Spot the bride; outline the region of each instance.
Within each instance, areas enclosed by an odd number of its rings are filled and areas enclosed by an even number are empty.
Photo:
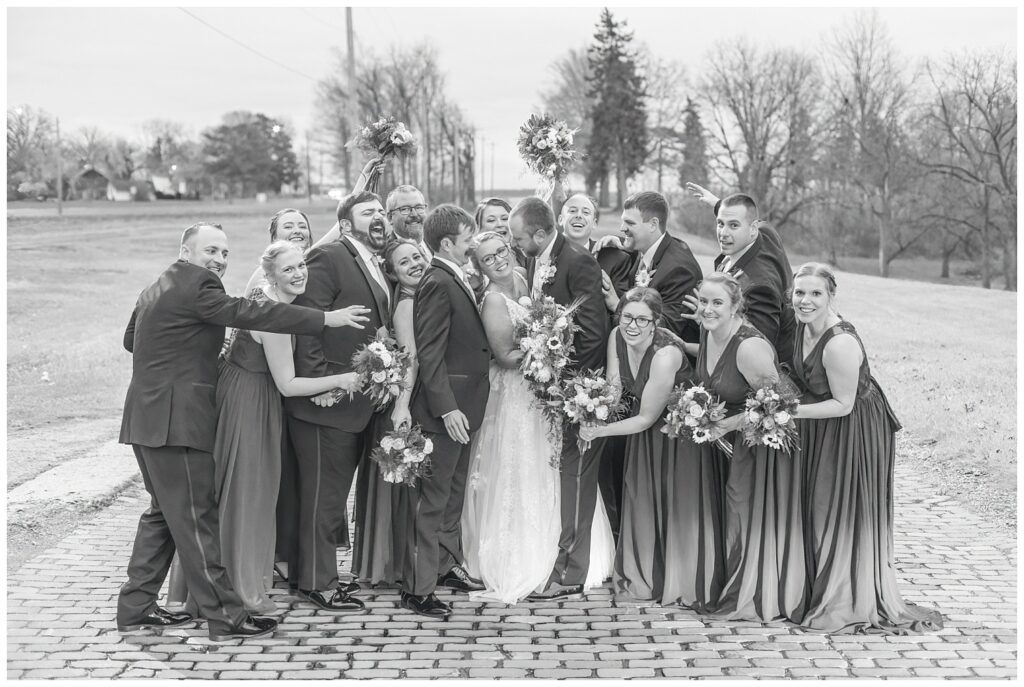
[[[470,593],[473,599],[512,604],[545,586],[557,555],[560,532],[559,475],[551,464],[561,453],[560,439],[551,439],[546,418],[534,404],[534,397],[518,368],[523,355],[514,338],[515,325],[526,316],[526,309],[517,301],[530,293],[505,237],[497,232],[483,232],[476,238],[471,256],[475,267],[490,280],[480,310],[494,358],[490,372],[491,388],[482,425],[473,442],[462,521],[463,545],[469,574],[482,580],[487,590]],[[614,551],[610,525],[599,498],[594,520],[590,566],[586,587],[599,586],[611,575]]]

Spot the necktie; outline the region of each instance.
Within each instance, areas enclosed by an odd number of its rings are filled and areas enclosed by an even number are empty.
[[[719,266],[719,270],[717,271],[724,272],[728,272],[731,266],[731,260],[730,256],[725,256],[721,262]]]

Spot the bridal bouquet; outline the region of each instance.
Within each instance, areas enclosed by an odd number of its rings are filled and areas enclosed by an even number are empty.
[[[562,421],[561,408],[562,398],[561,380],[573,350],[573,333],[579,329],[571,317],[580,304],[575,303],[567,307],[557,304],[551,296],[545,296],[535,300],[525,296],[518,301],[527,310],[527,314],[516,327],[513,340],[518,341],[519,349],[524,353],[520,368],[549,423],[549,428],[553,436],[560,435]]]
[[[388,156],[404,159],[416,153],[416,141],[404,122],[397,121],[393,116],[382,116],[375,122],[366,124],[353,139],[346,143],[346,147],[359,149],[371,157],[379,157],[382,163]],[[375,167],[371,172],[365,188],[375,192],[380,181],[379,167]]]
[[[382,409],[406,388],[406,374],[410,365],[409,353],[383,328],[376,335],[373,341],[359,348],[352,357],[353,371],[359,375],[361,393],[369,396],[378,409]],[[346,392],[338,391],[339,395]]]
[[[798,433],[794,416],[798,403],[798,395],[792,383],[784,378],[777,383],[767,385],[753,392],[746,400],[746,404],[743,431],[744,442],[749,446],[762,445],[789,453],[797,443]]]
[[[577,129],[572,129],[563,121],[557,121],[549,115],[532,114],[526,123],[521,126],[517,146],[520,154],[530,170],[541,176],[549,188],[547,195],[553,190],[556,182],[561,182],[567,177],[570,167],[579,157],[573,145],[573,140]]]
[[[434,451],[431,440],[423,436],[420,426],[416,425],[408,429],[388,431],[381,440],[379,446],[371,451],[370,458],[379,464],[382,477],[387,483],[402,483],[408,486],[415,486],[417,478],[429,475],[430,463],[429,455]]]
[[[621,414],[625,405],[617,401],[618,391],[605,378],[601,369],[595,372],[586,373],[581,371],[569,375],[563,384],[562,395],[564,399],[562,408],[569,422],[583,426],[603,425]],[[590,442],[579,438],[578,444],[581,455],[589,449]]]
[[[665,423],[661,431],[672,438],[682,437],[696,444],[709,443],[711,432],[717,423],[726,418],[725,403],[707,391],[702,384],[686,388],[681,384],[674,389],[669,398]],[[727,455],[732,456],[732,447],[720,438],[715,442]]]

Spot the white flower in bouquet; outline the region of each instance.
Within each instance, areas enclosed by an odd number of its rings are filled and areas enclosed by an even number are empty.
[[[392,442],[392,450],[400,451],[406,448],[406,443],[404,439],[400,437],[395,437]]]
[[[699,419],[705,415],[705,411],[704,407],[698,404],[691,404],[688,409],[688,414],[693,417]]]
[[[386,348],[382,342],[375,341],[368,344],[367,349],[371,352],[379,356],[383,353],[386,353]]]
[[[517,302],[522,306],[528,308],[532,304],[532,300],[528,296],[524,296],[519,298]]]
[[[389,367],[393,364],[394,360],[392,355],[388,351],[384,351],[377,354],[381,362],[385,367]]]
[[[387,375],[385,371],[380,370],[372,373],[371,378],[374,383],[383,383],[387,379]]]
[[[710,433],[708,429],[696,427],[693,430],[693,439],[694,443],[707,443],[710,439]]]
[[[687,415],[683,421],[686,426],[693,428],[699,427],[699,420],[691,415]]]
[[[752,423],[756,423],[760,421],[761,417],[760,413],[755,410],[746,410],[746,418],[748,422]]]
[[[761,423],[762,427],[767,430],[773,430],[776,426],[774,419],[770,417],[764,417]]]
[[[542,368],[537,372],[536,377],[538,381],[544,384],[552,380],[552,375],[550,371],[546,368]]]
[[[569,323],[566,317],[561,316],[556,319],[554,325],[555,329],[559,330],[563,330],[567,327]]]
[[[424,455],[428,455],[432,453],[433,449],[432,441],[428,438],[424,440],[424,444],[423,451]]]
[[[394,447],[394,441],[390,436],[386,436],[381,439],[380,443],[380,447],[386,451],[390,452]]]
[[[552,350],[556,351],[562,348],[562,344],[561,340],[557,337],[552,337],[547,340],[547,347]]]
[[[774,418],[777,424],[783,425],[789,422],[791,418],[790,414],[784,410],[776,413],[775,414]]]
[[[608,419],[609,414],[609,410],[607,406],[601,405],[595,409],[595,415],[599,420],[604,421]]]

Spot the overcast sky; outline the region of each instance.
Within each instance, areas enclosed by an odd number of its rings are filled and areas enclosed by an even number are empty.
[[[89,125],[130,138],[139,134],[141,122],[158,117],[184,123],[195,133],[218,122],[230,110],[253,110],[289,121],[301,135],[313,122],[316,81],[337,67],[333,49],[344,49],[345,12],[342,7],[286,8],[195,8],[188,11],[230,37],[223,36],[178,8],[8,8],[7,13],[7,105],[31,104],[59,116],[65,132]],[[583,47],[591,37],[600,8],[533,9],[356,7],[353,11],[358,53],[370,49],[383,54],[393,45],[429,40],[436,46],[450,93],[482,136],[495,143],[496,187],[530,187],[534,182],[519,162],[514,143],[518,127],[540,104],[539,93],[552,83],[551,63],[571,47]],[[691,76],[699,74],[711,44],[745,34],[768,45],[812,47],[856,10],[848,9],[612,8],[656,55],[684,62]],[[991,9],[885,9],[879,13],[900,50],[910,59],[968,47],[1016,47],[1017,12],[1011,8]],[[278,66],[233,42],[231,38],[287,67]]]

